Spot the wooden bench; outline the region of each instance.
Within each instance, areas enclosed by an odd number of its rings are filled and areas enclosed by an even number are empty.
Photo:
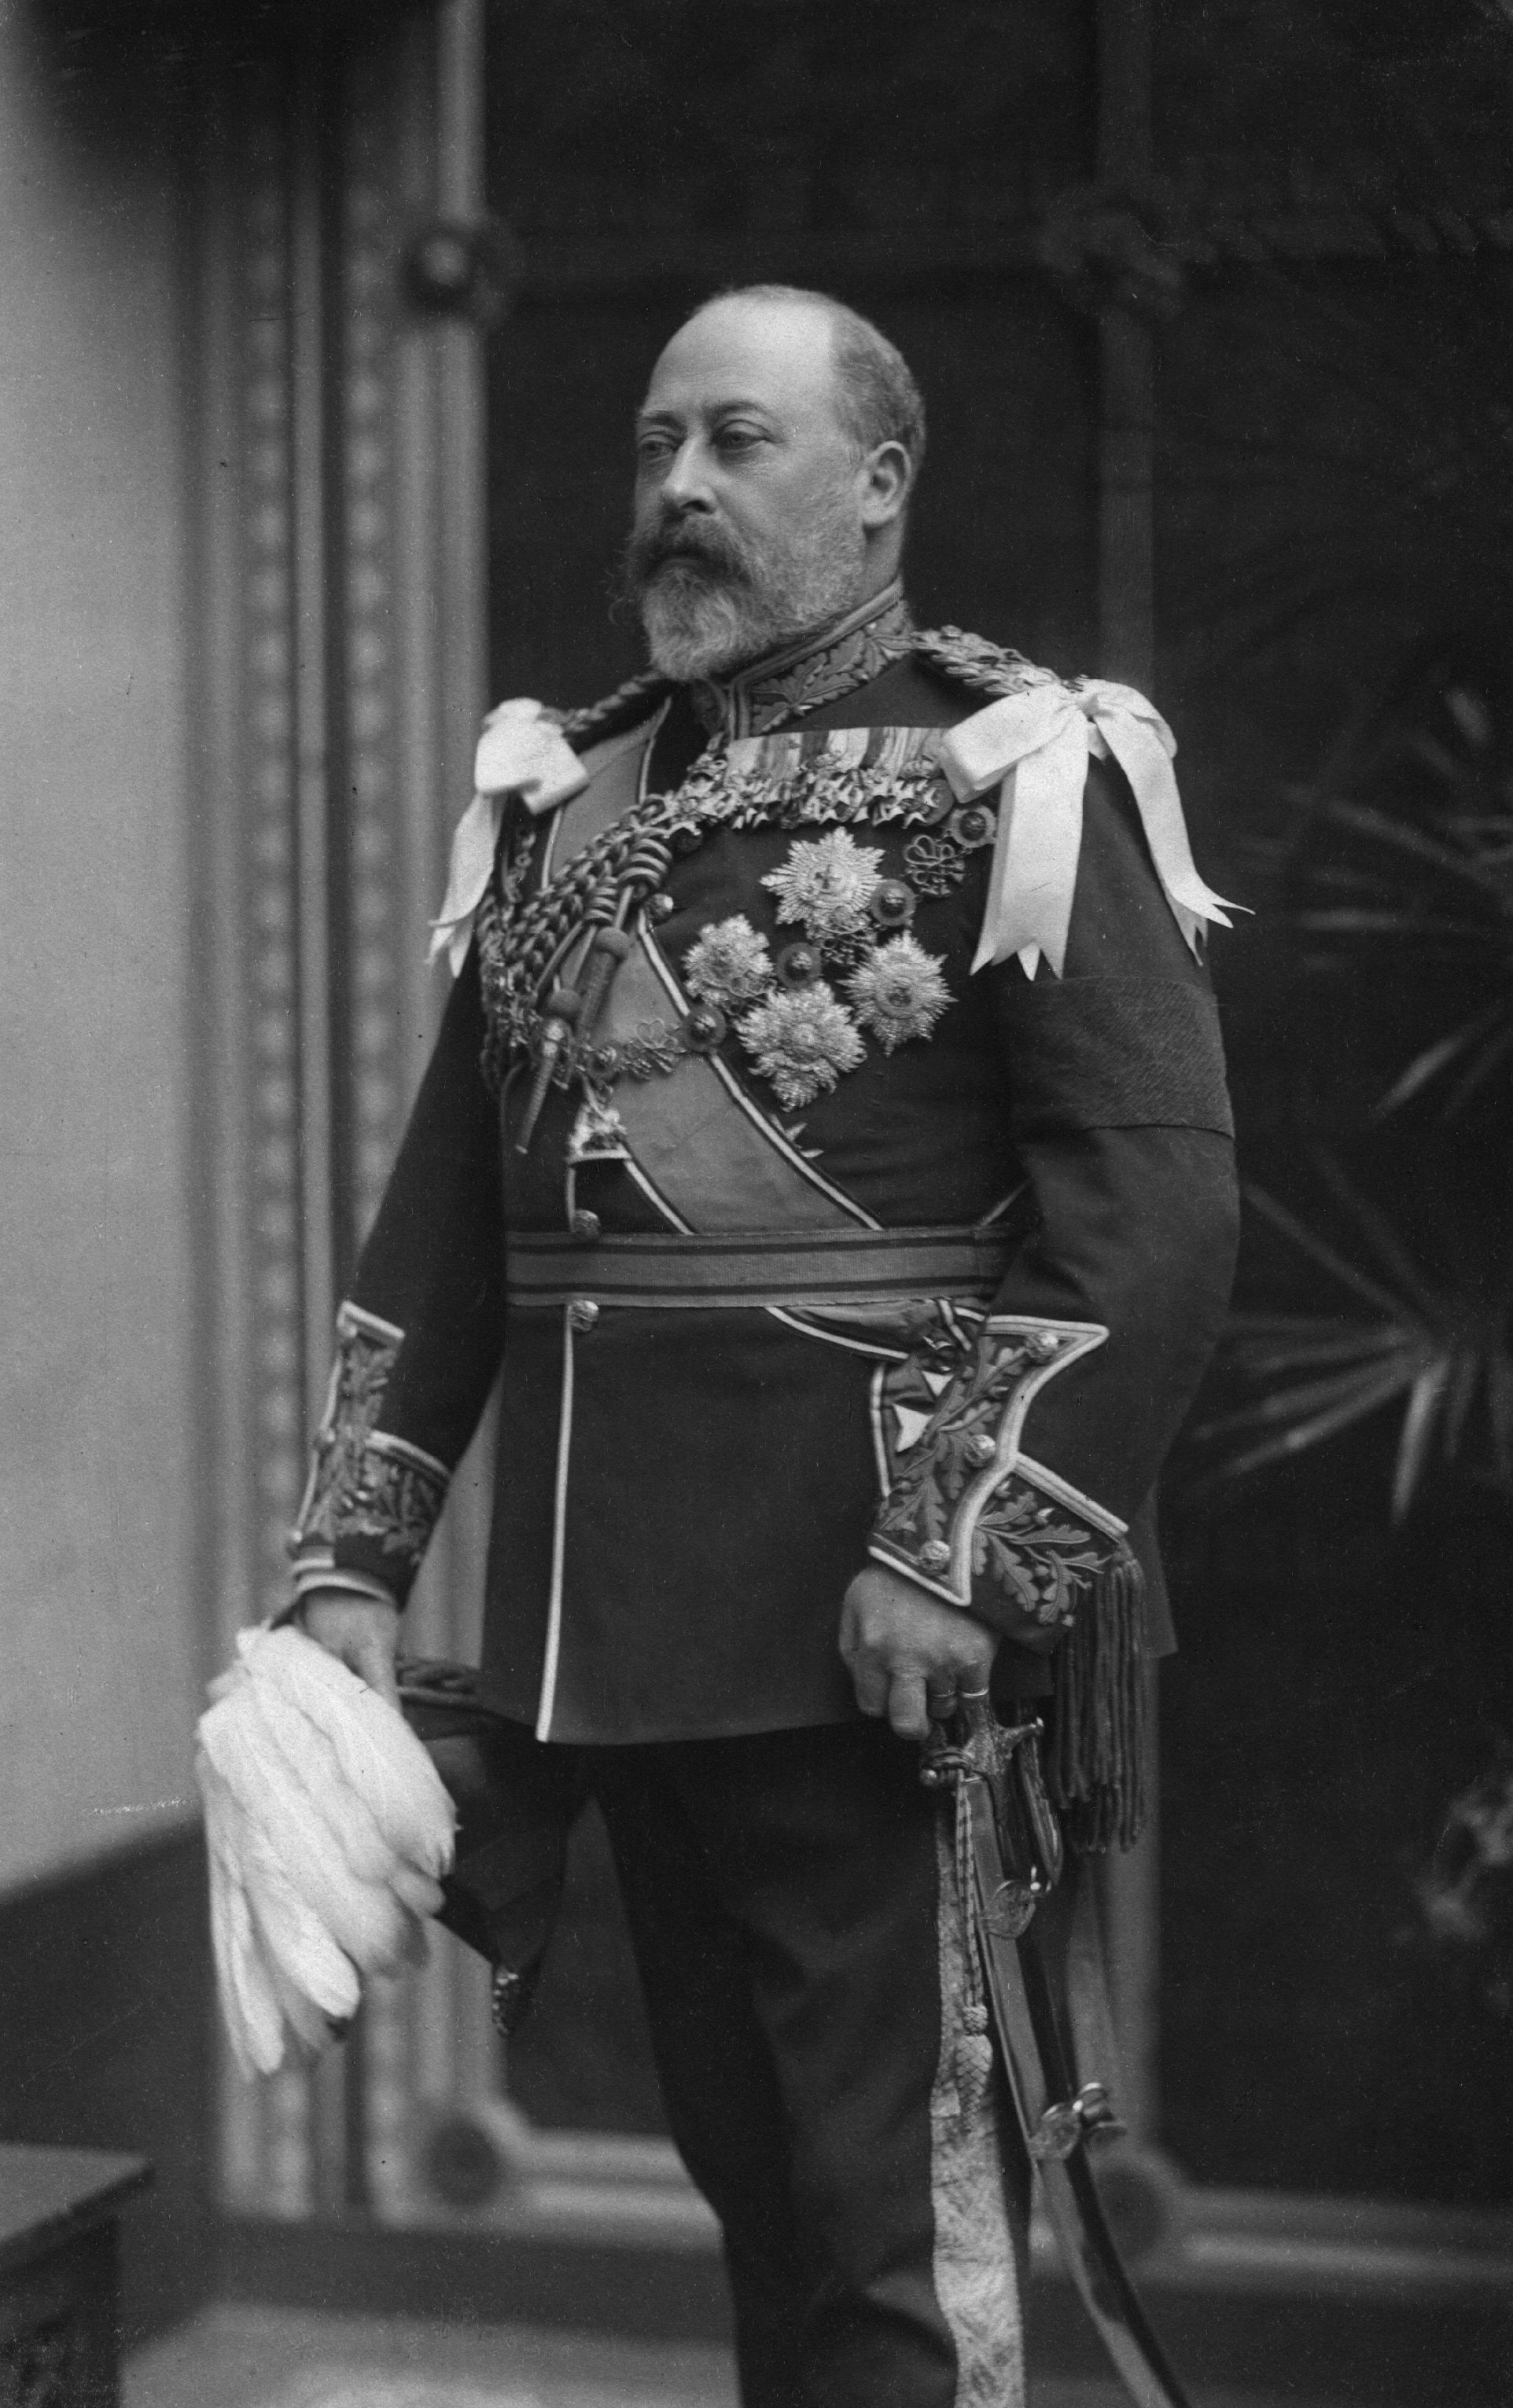
[[[122,2205],[151,2180],[151,2167],[140,2158],[108,2152],[0,2144],[0,2408],[117,2408],[119,2398],[118,2220]]]

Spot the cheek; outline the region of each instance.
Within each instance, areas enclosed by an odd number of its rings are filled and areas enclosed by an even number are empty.
[[[660,512],[662,491],[662,475],[656,471],[638,472],[634,482],[632,497],[632,523],[635,531],[642,531],[655,523]]]
[[[791,526],[820,527],[832,531],[860,521],[859,505],[853,485],[829,464],[811,466],[803,474],[794,476],[784,497],[784,511]]]

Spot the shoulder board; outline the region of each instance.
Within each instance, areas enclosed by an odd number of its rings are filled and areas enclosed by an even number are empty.
[[[915,656],[959,686],[997,698],[1017,694],[1034,686],[1059,682],[1054,673],[1030,663],[1024,655],[952,625],[933,630],[915,630],[913,647]]]
[[[671,690],[671,681],[654,671],[646,671],[622,684],[608,695],[581,709],[567,711],[546,710],[549,717],[573,749],[580,752],[635,724]]]

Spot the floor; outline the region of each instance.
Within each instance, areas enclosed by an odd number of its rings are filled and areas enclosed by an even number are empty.
[[[728,2358],[721,2350],[397,2318],[324,2316],[270,2309],[229,2306],[210,2309],[179,2332],[136,2355],[126,2369],[122,2408],[736,2408]]]
[[[122,2408],[737,2408],[729,2358],[720,2350],[582,2337],[515,2328],[468,2328],[407,2319],[325,2316],[229,2305],[210,2309],[179,2332],[139,2353],[127,2366]],[[1124,2394],[1112,2386],[1049,2381],[1031,2386],[1031,2408],[1129,2408]],[[1201,2408],[1282,2408],[1277,2401],[1207,2395]]]

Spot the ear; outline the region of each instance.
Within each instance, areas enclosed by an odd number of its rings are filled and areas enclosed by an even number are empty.
[[[901,518],[906,506],[913,480],[913,465],[905,446],[891,439],[875,448],[861,464],[858,472],[862,523],[867,528],[881,529]]]

